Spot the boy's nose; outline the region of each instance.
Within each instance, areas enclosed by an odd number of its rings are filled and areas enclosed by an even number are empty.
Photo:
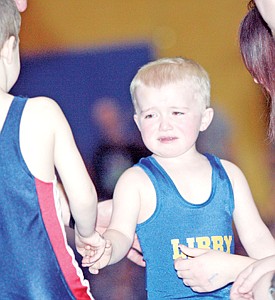
[[[164,131],[172,129],[171,123],[168,118],[163,118],[160,120],[160,124],[159,126],[160,130]]]

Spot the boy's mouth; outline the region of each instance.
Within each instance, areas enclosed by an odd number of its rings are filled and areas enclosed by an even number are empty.
[[[169,142],[171,142],[177,139],[176,137],[162,137],[158,138],[159,141],[164,143]]]

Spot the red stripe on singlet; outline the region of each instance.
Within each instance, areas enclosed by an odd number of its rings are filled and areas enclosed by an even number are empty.
[[[88,300],[92,299],[89,295],[89,291],[88,287],[84,285],[77,273],[77,269],[74,266],[72,262],[75,259],[68,253],[67,249],[68,245],[64,242],[64,236],[56,213],[55,202],[54,204],[53,183],[46,183],[39,180],[35,179],[39,203],[42,214],[43,220],[51,243],[55,254],[64,277],[72,293],[77,300]]]

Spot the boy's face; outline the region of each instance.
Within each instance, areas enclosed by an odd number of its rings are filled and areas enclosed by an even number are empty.
[[[151,152],[158,156],[169,158],[180,156],[190,151],[195,150],[195,144],[200,130],[206,129],[204,123],[204,115],[207,110],[202,108],[202,105],[194,97],[194,93],[191,87],[182,83],[165,84],[160,88],[144,86],[138,87],[136,91],[137,107],[137,111],[134,117],[136,123],[141,133],[144,144]]]

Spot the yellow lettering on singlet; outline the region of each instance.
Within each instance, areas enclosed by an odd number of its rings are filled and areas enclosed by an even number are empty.
[[[184,260],[187,256],[184,254],[180,252],[179,245],[179,239],[172,239],[171,242],[173,249],[173,258],[174,260],[178,258],[183,258]]]
[[[187,246],[191,248],[195,248],[195,238],[188,238],[186,239],[187,245]]]
[[[225,252],[230,253],[230,248],[232,241],[232,236],[224,236],[224,240],[227,248]]]
[[[210,249],[210,247],[211,241],[209,237],[205,236],[206,237],[198,237],[196,238],[197,248]]]
[[[205,237],[187,238],[185,243],[184,244],[188,246],[190,248],[195,248],[210,249],[211,243],[212,241],[212,249],[230,253],[230,248],[232,241],[232,236],[210,236],[212,237],[203,236]],[[173,250],[173,259],[181,258],[185,259],[188,257],[183,253],[182,253],[179,247],[180,242],[179,239],[173,239],[172,238],[171,243]]]
[[[216,250],[224,251],[223,242],[223,237],[221,236],[211,236],[211,239],[213,243],[213,249]]]

